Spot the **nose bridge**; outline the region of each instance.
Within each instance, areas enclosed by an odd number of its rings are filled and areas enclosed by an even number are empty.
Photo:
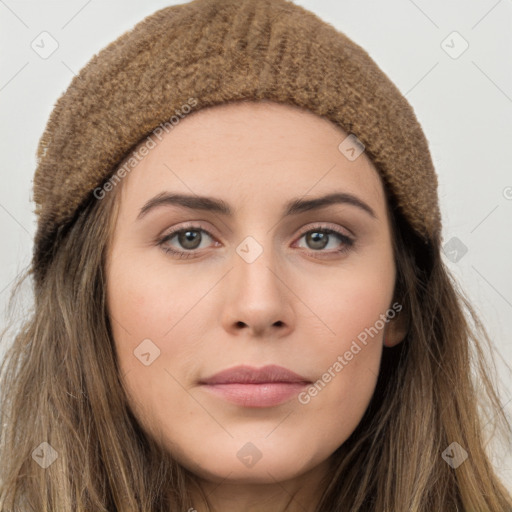
[[[271,333],[266,330],[280,327],[281,335],[286,331],[285,326],[289,329],[292,323],[291,306],[286,299],[286,287],[283,279],[280,275],[280,256],[272,239],[272,234],[266,226],[251,231],[252,235],[247,235],[236,247],[233,256],[233,268],[229,274],[224,305],[224,310],[222,314],[224,327],[228,330],[238,331],[239,326],[245,325],[254,333]]]
[[[275,249],[271,232],[267,233],[263,228],[256,233],[253,229],[254,234],[246,236],[236,247],[235,270],[236,279],[241,279],[248,289],[244,292],[256,292],[263,291],[268,294],[269,286],[274,292],[279,287],[276,275],[276,268],[279,267],[279,255]]]

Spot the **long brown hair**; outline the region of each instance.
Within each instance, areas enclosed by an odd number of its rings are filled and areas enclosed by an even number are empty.
[[[120,184],[101,201],[91,196],[70,225],[60,230],[58,247],[44,277],[34,289],[34,305],[23,325],[18,328],[0,368],[0,512],[90,511],[107,512],[185,511],[193,507],[190,489],[200,490],[192,475],[143,430],[130,409],[119,373],[106,300],[105,259],[117,217]],[[395,207],[393,198],[388,195],[397,273],[395,295],[410,323],[406,339],[394,348],[385,348],[375,393],[363,419],[347,441],[332,456],[332,471],[317,512],[487,511],[500,512],[512,509],[512,499],[496,475],[486,452],[482,429],[489,422],[496,427],[494,431],[509,437],[511,431],[490,374],[493,368],[492,345],[482,324],[442,260],[440,247],[426,245],[415,235]],[[468,459],[455,470],[441,456],[444,450],[455,441],[468,453]],[[11,303],[23,281],[30,279],[35,269],[30,268],[14,288]],[[56,453],[56,459],[46,468],[37,463],[38,456],[49,461]],[[5,345],[9,329],[5,329],[0,339]]]

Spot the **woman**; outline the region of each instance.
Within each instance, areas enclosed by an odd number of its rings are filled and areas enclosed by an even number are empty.
[[[441,260],[441,227],[436,178],[426,140],[409,104],[363,49],[304,9],[282,0],[200,0],[155,12],[92,59],[57,102],[39,146],[34,195],[39,217],[31,272],[35,288],[35,312],[17,336],[2,371],[1,510],[214,511],[503,511],[512,508],[512,499],[496,475],[484,449],[486,420],[477,413],[482,400],[490,407],[489,420],[508,428],[482,356],[487,334]],[[484,386],[478,390],[470,375],[475,369]]]

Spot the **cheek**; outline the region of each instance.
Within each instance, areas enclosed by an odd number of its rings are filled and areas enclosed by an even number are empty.
[[[197,291],[190,290],[176,272],[173,276],[163,276],[165,268],[149,265],[140,258],[117,257],[109,272],[107,297],[115,348],[125,391],[128,395],[131,408],[147,432],[151,432],[157,439],[165,438],[165,444],[171,444],[175,434],[161,436],[161,424],[170,423],[166,415],[173,409],[191,414],[190,397],[179,384],[184,381],[182,368],[195,367],[198,351],[194,341],[194,330],[188,330],[190,320],[194,315],[186,316],[197,299]]]
[[[375,341],[374,345],[381,341],[386,323],[381,316],[391,307],[395,276],[392,258],[383,258],[379,261],[363,262],[333,270],[326,280],[325,271],[310,275],[305,279],[297,279],[294,283],[294,292],[303,299],[312,316],[303,321],[298,320],[298,326],[309,328],[313,325],[317,334],[314,346],[317,351],[319,342],[323,349],[316,354],[325,353],[331,355],[331,348],[338,350],[349,349],[351,341],[359,337],[359,341]]]
[[[171,276],[165,274],[166,267],[160,269],[153,265],[147,265],[142,258],[118,258],[112,267],[108,277],[108,300],[109,312],[113,320],[112,325],[114,337],[117,345],[136,344],[147,338],[159,340],[172,330],[177,321],[184,316],[191,305],[191,301],[197,293],[193,291],[192,287],[186,285],[176,272]]]
[[[316,329],[308,331],[315,341],[301,346],[301,357],[307,361],[315,361],[316,381],[298,398],[306,413],[319,419],[324,427],[340,434],[345,433],[345,438],[355,429],[368,405],[375,388],[381,359],[384,333],[387,323],[385,316],[391,306],[394,278],[392,259],[377,265],[367,265],[342,271],[332,280],[316,288],[304,285],[298,293],[303,297],[308,297],[307,304],[317,317],[310,322]]]

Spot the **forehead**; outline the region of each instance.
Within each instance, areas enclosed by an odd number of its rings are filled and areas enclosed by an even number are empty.
[[[356,159],[349,160],[342,151],[346,146],[348,134],[338,126],[326,119],[298,107],[265,101],[261,102],[238,102],[202,109],[183,118],[166,133],[151,139],[156,143],[134,167],[123,182],[123,201],[135,206],[143,199],[167,190],[228,198],[236,202],[286,202],[288,197],[313,196],[339,191],[356,194],[377,210],[386,208],[382,181],[375,167],[363,151]]]

